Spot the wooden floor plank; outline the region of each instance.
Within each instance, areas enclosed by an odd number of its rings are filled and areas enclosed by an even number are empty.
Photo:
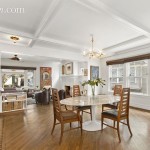
[[[24,113],[17,113],[9,115],[0,116],[0,131],[1,149],[6,150],[101,150],[99,149],[106,150],[149,150],[150,146],[150,113],[141,111],[140,110],[130,109],[130,121],[131,129],[133,133],[133,137],[131,139],[127,126],[121,125],[120,131],[121,135],[122,142],[120,144],[118,141],[118,137],[116,131],[108,127],[103,130],[103,132],[100,131],[92,132],[83,131],[83,135],[81,137],[80,129],[70,131],[64,133],[63,139],[61,145],[59,145],[60,129],[60,125],[57,125],[54,131],[53,135],[51,135],[51,131],[53,123],[53,112],[52,103],[49,105],[37,105],[33,104],[28,106],[28,110]],[[96,111],[97,116],[95,117],[100,120],[101,107],[97,107]],[[85,121],[90,119],[90,115],[85,113],[83,119]],[[65,126],[65,129],[69,129],[69,124]],[[75,122],[72,126],[76,126]],[[112,122],[107,122],[110,123]]]

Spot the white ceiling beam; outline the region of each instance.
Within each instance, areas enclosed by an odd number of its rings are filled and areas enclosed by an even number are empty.
[[[36,40],[44,30],[48,23],[50,23],[50,21],[54,16],[55,12],[57,11],[58,7],[62,2],[64,0],[53,0],[50,4],[50,5],[46,13],[38,27],[34,35],[34,41],[33,39],[30,43],[30,47],[32,47]]]
[[[60,49],[50,47],[48,48],[40,47],[36,48],[32,47],[33,48],[29,47],[24,47],[15,45],[11,45],[1,44],[0,49],[0,55],[2,51],[2,53],[12,53],[20,55],[28,55],[38,57],[38,56],[41,57],[49,57],[61,59],[66,60],[71,59],[69,60],[85,61],[85,57],[83,56],[79,53],[75,51],[65,50],[61,51]]]
[[[36,40],[48,43],[51,43],[56,45],[60,45],[73,48],[77,49],[81,49],[81,46],[78,44],[76,44],[69,42],[62,41],[54,39],[46,38],[40,38]]]
[[[124,15],[119,12],[118,12],[102,2],[98,0],[81,0],[83,1],[79,0],[73,0],[76,2],[94,11],[99,12],[103,11],[109,15],[113,18],[129,26],[133,29],[134,29],[139,32],[143,34],[149,38],[150,38],[150,29],[147,28],[141,24],[136,22],[130,18]]]
[[[112,50],[115,48],[127,45],[134,42],[134,43],[137,42],[144,40],[145,40],[149,39],[148,40],[150,39],[145,36],[145,35],[141,35],[141,36],[136,37],[125,41],[112,46],[104,48],[102,49],[106,52]]]

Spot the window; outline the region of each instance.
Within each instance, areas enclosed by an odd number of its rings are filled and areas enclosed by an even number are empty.
[[[16,87],[19,88],[24,86],[24,78],[25,80],[24,75],[24,70],[14,70],[6,69],[2,69],[2,84],[3,88],[12,88]]]
[[[134,61],[122,64],[112,65],[109,66],[109,74],[110,84],[109,89],[112,90],[115,84],[122,84],[124,88],[125,87],[130,87],[131,91],[131,92],[143,94],[148,94],[148,85],[149,81],[148,74],[148,59],[143,60],[135,61]]]
[[[112,90],[116,84],[123,84],[123,64],[119,64],[117,65],[111,65],[110,68],[110,72],[109,70],[110,74],[110,90]]]
[[[24,88],[22,87],[26,86],[34,88],[35,84],[35,77],[34,70],[22,70],[18,69],[20,70],[14,69],[2,69],[2,84],[3,88]]]
[[[34,70],[28,70],[27,75],[27,86],[30,87],[34,87]]]
[[[131,92],[136,92],[146,94],[148,93],[148,60],[139,60],[141,61],[137,61],[131,62],[127,64],[128,68],[127,79],[127,84],[129,88],[130,86]]]

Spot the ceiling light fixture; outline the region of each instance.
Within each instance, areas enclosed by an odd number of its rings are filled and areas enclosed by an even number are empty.
[[[91,35],[92,37],[92,41],[91,39],[92,44],[92,48],[88,50],[84,50],[83,52],[83,56],[86,56],[90,58],[90,59],[93,58],[100,58],[104,56],[104,52],[103,54],[102,50],[94,49],[93,46],[94,40],[93,35]]]
[[[22,59],[17,56],[19,55],[14,55],[14,57],[10,58],[11,60],[20,61]]]
[[[19,42],[19,37],[15,36],[11,36],[10,38],[15,44],[18,40]]]

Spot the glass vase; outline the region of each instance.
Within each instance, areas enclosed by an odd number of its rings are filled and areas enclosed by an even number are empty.
[[[91,86],[92,92],[92,96],[96,95],[95,94],[95,86]]]

